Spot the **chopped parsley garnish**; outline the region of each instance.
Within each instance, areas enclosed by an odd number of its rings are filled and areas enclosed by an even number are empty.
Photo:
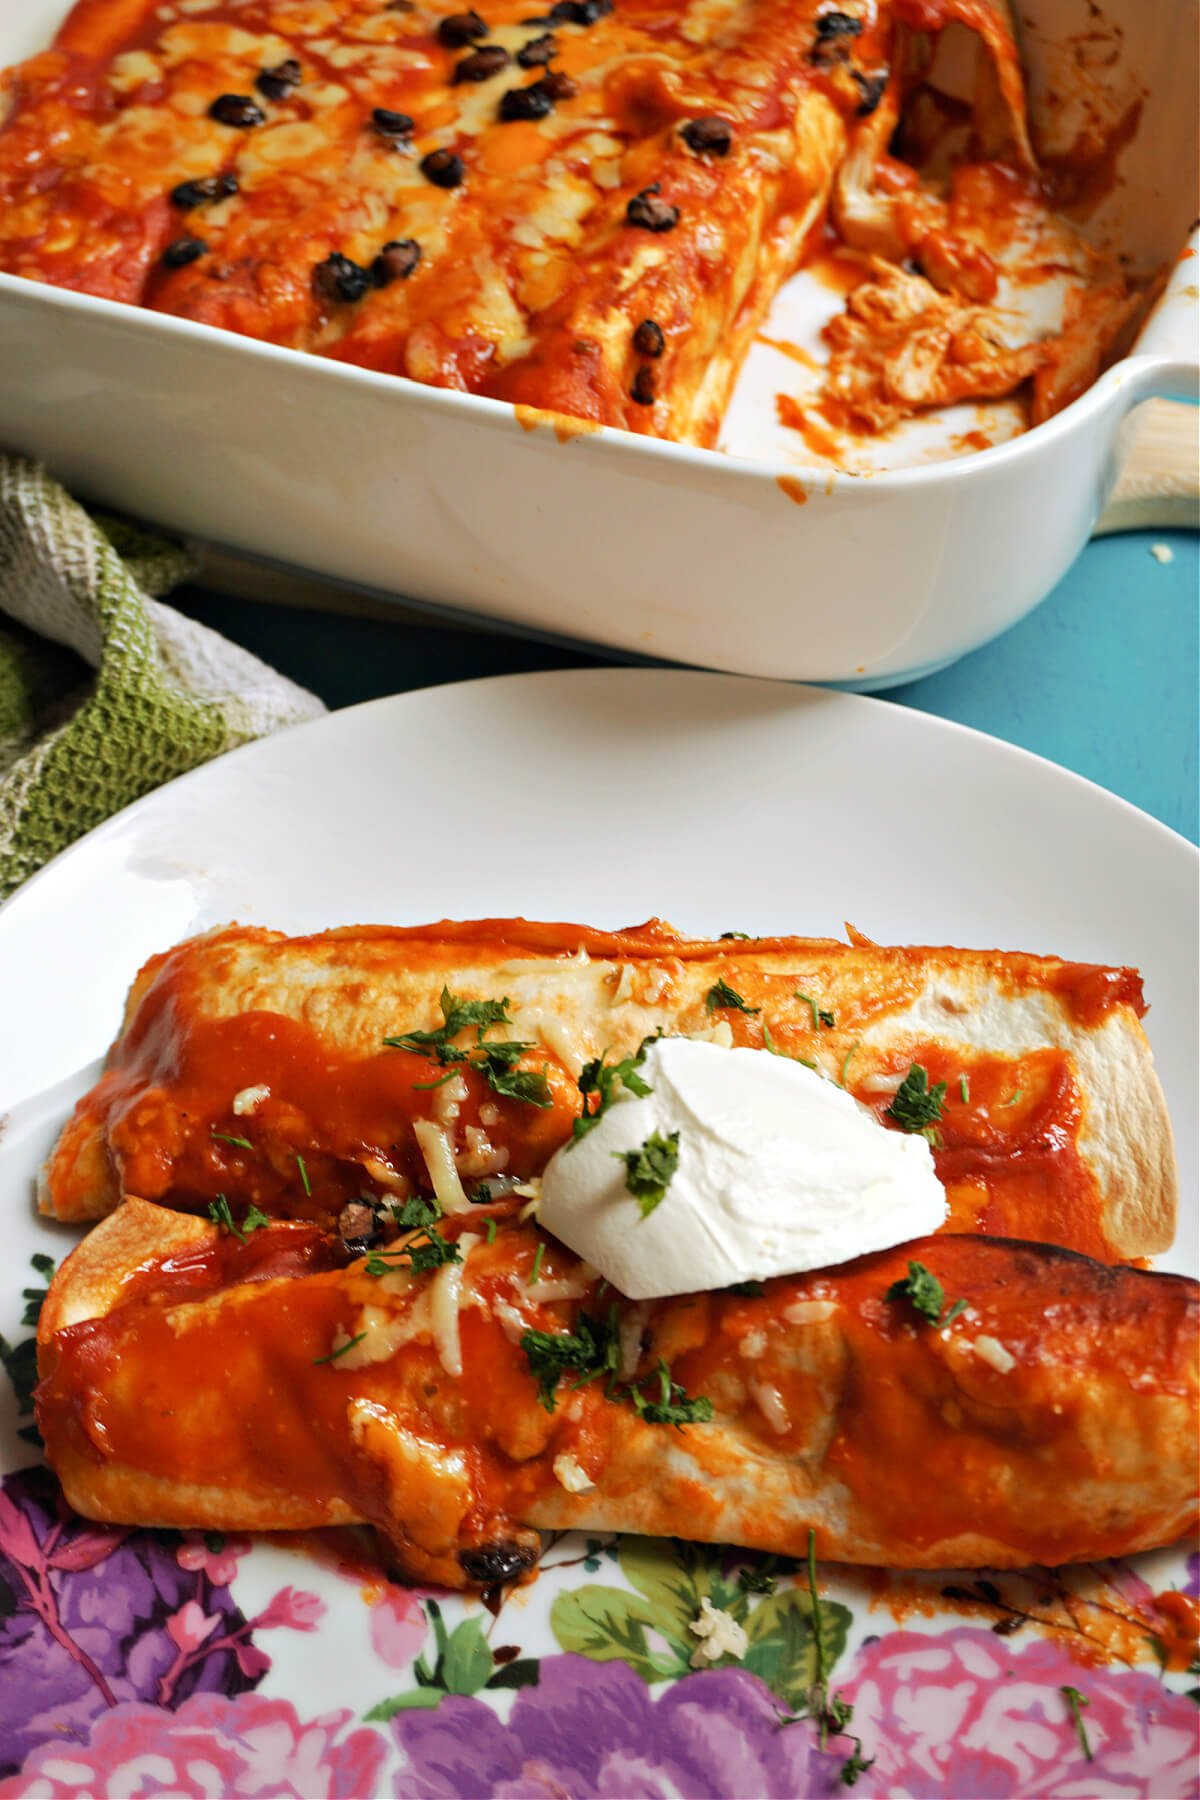
[[[207,1207],[209,1219],[222,1231],[228,1232],[242,1242],[246,1242],[250,1233],[270,1224],[270,1218],[254,1205],[250,1205],[240,1226],[233,1218],[227,1198],[224,1194],[219,1194]]]
[[[753,941],[752,935],[741,931],[725,931],[720,934],[720,941],[736,940],[741,941]]]
[[[1009,1108],[1017,1105],[1024,1096],[1024,1088],[1018,1087],[1013,1092],[1005,1101],[1001,1103],[1004,1108]]]
[[[656,1131],[646,1138],[639,1148],[625,1152],[612,1152],[613,1156],[625,1164],[625,1188],[638,1202],[643,1220],[648,1218],[662,1201],[678,1168],[680,1135],[677,1129],[668,1136]]]
[[[970,1093],[968,1077],[964,1072],[959,1079],[959,1089],[960,1099],[963,1104],[969,1104]]]
[[[514,1066],[533,1045],[524,1041],[485,1041],[485,1033],[494,1026],[511,1024],[508,996],[500,1000],[466,1000],[454,995],[445,986],[439,999],[444,1023],[434,1031],[416,1030],[383,1039],[384,1045],[413,1053],[431,1056],[444,1065],[451,1065],[446,1074],[428,1083],[414,1084],[423,1091],[439,1086],[455,1072],[455,1065],[470,1064],[479,1069],[494,1093],[546,1109],[553,1103],[545,1071],[520,1071]],[[466,1049],[451,1041],[471,1027],[476,1031],[475,1044]]]
[[[913,1063],[885,1112],[907,1133],[921,1133],[935,1146],[941,1141],[934,1125],[942,1116],[947,1084],[944,1080],[930,1086],[926,1069],[920,1063]]]
[[[295,1159],[304,1191],[307,1197],[312,1195],[312,1188],[304,1157],[297,1152]]]
[[[492,1091],[503,1097],[518,1099],[541,1108],[551,1107],[552,1098],[545,1070],[518,1070],[513,1066],[532,1045],[519,1041],[481,1043],[477,1056],[470,1059],[480,1067]]]
[[[630,1399],[641,1417],[648,1423],[672,1425],[680,1429],[686,1424],[710,1422],[713,1416],[713,1403],[707,1396],[689,1397],[682,1386],[672,1381],[668,1364],[660,1358],[658,1367],[659,1395],[657,1399],[647,1401],[637,1387],[631,1385],[628,1391]]]
[[[438,1088],[453,1079],[458,1072],[456,1068],[452,1067],[430,1082],[413,1083],[413,1091],[428,1091]]]
[[[495,1218],[489,1218],[486,1223],[486,1241],[489,1245],[494,1243],[497,1233],[497,1222]]]
[[[835,1024],[835,1017],[832,1011],[820,1008],[817,1001],[809,995],[798,990],[793,994],[795,998],[807,1005],[811,1014],[812,1028],[815,1032],[821,1027],[832,1028]]]
[[[539,1241],[536,1248],[534,1259],[527,1285],[531,1287],[535,1285],[539,1277],[545,1252],[545,1241]]]
[[[967,1302],[963,1299],[957,1300],[943,1316],[945,1294],[941,1283],[926,1266],[918,1261],[908,1261],[908,1276],[892,1284],[886,1292],[885,1298],[889,1301],[906,1300],[915,1312],[936,1327],[945,1328],[967,1308]]]
[[[682,1386],[672,1381],[666,1360],[660,1359],[657,1373],[658,1397],[647,1399],[635,1384],[617,1385],[616,1378],[620,1357],[617,1306],[612,1304],[603,1320],[580,1312],[570,1333],[526,1330],[520,1340],[532,1374],[538,1383],[538,1401],[547,1411],[554,1412],[558,1383],[568,1373],[575,1373],[574,1388],[583,1387],[598,1377],[606,1378],[606,1397],[616,1402],[629,1401],[647,1423],[673,1425],[681,1429],[685,1424],[708,1422],[713,1416],[712,1400],[704,1396],[689,1397]]]
[[[741,1297],[761,1297],[765,1291],[762,1280],[748,1280],[730,1285],[725,1291],[731,1295]]]
[[[1082,1716],[1082,1710],[1090,1706],[1090,1699],[1075,1687],[1067,1685],[1059,1688],[1065,1700],[1076,1730],[1081,1748],[1087,1761],[1093,1761],[1093,1754]]]
[[[248,1150],[254,1149],[251,1141],[243,1137],[225,1134],[212,1129],[210,1134],[213,1139],[236,1147]]]
[[[465,1061],[467,1053],[453,1046],[452,1040],[466,1028],[476,1027],[477,1041],[481,1040],[484,1032],[493,1025],[512,1023],[507,1010],[509,999],[470,1001],[454,996],[444,985],[440,999],[444,1025],[432,1031],[415,1030],[392,1037],[385,1037],[383,1042],[390,1047],[422,1053],[432,1051],[441,1062]]]
[[[405,1244],[372,1251],[368,1254],[365,1265],[366,1275],[380,1277],[394,1270],[407,1267],[411,1273],[423,1273],[447,1264],[461,1263],[463,1259],[456,1242],[445,1240],[431,1218],[422,1221],[412,1236]],[[409,1218],[401,1219],[401,1214],[408,1214],[409,1208],[423,1207],[428,1214],[429,1202],[409,1200],[399,1212],[393,1209],[402,1228],[408,1228]]]
[[[710,1013],[719,1009],[736,1010],[749,1015],[760,1013],[761,1007],[750,1006],[741,995],[721,978],[708,991],[705,997],[705,1009]]]
[[[532,1374],[538,1383],[538,1401],[549,1412],[555,1411],[555,1395],[560,1379],[570,1371],[587,1381],[599,1375],[615,1377],[619,1362],[619,1345],[617,1329],[617,1308],[612,1305],[605,1319],[595,1319],[585,1313],[578,1314],[573,1331],[564,1333],[526,1330],[520,1341]]]
[[[325,1356],[313,1360],[313,1367],[333,1363],[345,1354],[356,1345],[364,1340],[368,1334],[366,1330],[363,1330],[340,1345]]]
[[[606,1062],[603,1055],[584,1064],[578,1079],[578,1088],[583,1100],[583,1114],[574,1121],[572,1135],[573,1144],[587,1134],[616,1098],[619,1088],[623,1087],[637,1097],[645,1097],[654,1091],[638,1072],[644,1062],[648,1045],[656,1040],[654,1036],[644,1039],[637,1052],[611,1064]],[[590,1105],[593,1094],[597,1097],[596,1106]]]
[[[441,1204],[434,1198],[415,1196],[407,1199],[400,1204],[392,1203],[391,1210],[396,1224],[400,1230],[425,1230],[442,1216]]]
[[[839,1083],[844,1089],[847,1085],[847,1074],[851,1060],[861,1046],[861,1040],[855,1040],[846,1051],[841,1064],[839,1075]]]

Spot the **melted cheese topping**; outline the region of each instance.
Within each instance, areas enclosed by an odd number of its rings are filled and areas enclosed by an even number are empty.
[[[1077,239],[1052,228],[1031,176],[1016,49],[997,12],[948,0],[891,0],[852,9],[859,31],[830,39],[823,31],[824,0],[626,0],[588,25],[530,19],[527,0],[487,0],[485,49],[502,63],[483,80],[459,77],[478,45],[446,46],[437,29],[457,0],[393,12],[373,0],[127,0],[78,0],[51,49],[6,76],[12,112],[0,129],[0,270],[167,312],[366,367],[653,435],[711,444],[735,373],[778,286],[798,265],[832,195],[839,224],[854,241],[923,262],[931,303],[960,322],[936,333],[877,297],[874,317],[843,322],[849,352],[833,370],[833,397],[870,424],[959,392],[988,392],[1058,365],[1025,339],[1003,356],[990,347],[1004,313],[962,329],[1000,244],[1010,251],[1018,236],[995,197],[1021,180],[1026,246],[1010,272],[1015,293],[1036,265],[1082,263],[1081,290],[1095,272]],[[879,181],[911,56],[905,35],[934,33],[956,18],[977,35],[1000,102],[989,162],[946,197],[912,175]],[[1065,394],[1087,378],[1088,353],[1126,322],[1119,279],[1106,302],[1080,317]],[[420,258],[402,273],[378,261],[387,245],[412,240]],[[427,174],[423,159],[436,152],[459,159],[447,187]],[[178,184],[217,178],[233,188],[178,202]],[[662,353],[647,357],[633,340],[645,319],[661,328]],[[549,31],[551,72],[517,58]],[[648,200],[671,210],[650,230],[635,221]],[[717,140],[688,137],[694,123],[717,120]],[[389,131],[386,114],[407,116],[411,130]],[[221,96],[240,98],[242,111],[221,115]],[[505,117],[514,93],[531,117]]]

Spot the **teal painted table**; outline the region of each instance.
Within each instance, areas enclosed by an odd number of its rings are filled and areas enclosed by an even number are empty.
[[[1200,645],[1197,614],[1200,539],[1193,533],[1154,531],[1093,540],[1057,589],[1030,617],[1001,638],[942,673],[891,691],[888,700],[952,719],[1032,750],[1102,785],[1195,841],[1197,837],[1197,747],[1200,730]],[[184,610],[243,644],[337,707],[398,691],[498,673],[577,666],[609,660],[602,654],[438,623],[419,625],[250,603],[192,588],[173,597]],[[1152,554],[1151,545],[1167,544],[1174,559],[1164,564]]]

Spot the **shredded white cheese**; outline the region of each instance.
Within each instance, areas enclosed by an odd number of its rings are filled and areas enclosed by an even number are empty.
[[[762,1356],[766,1348],[767,1341],[765,1332],[759,1329],[752,1329],[741,1339],[739,1350],[742,1357],[752,1360],[756,1360]]]
[[[999,1373],[1006,1374],[1016,1366],[1016,1360],[1003,1344],[990,1335],[982,1334],[973,1339],[973,1350],[982,1360]]]
[[[492,1311],[508,1341],[513,1344],[519,1344],[528,1327],[525,1319],[515,1306],[503,1298],[498,1296],[493,1300]]]
[[[269,1086],[262,1084],[241,1089],[235,1096],[232,1103],[232,1112],[237,1116],[244,1116],[252,1113],[271,1095]]]
[[[595,1484],[571,1453],[562,1453],[555,1458],[552,1466],[555,1477],[563,1488],[570,1493],[582,1493],[593,1489]]]
[[[801,1300],[790,1303],[783,1311],[783,1317],[787,1322],[798,1325],[813,1324],[822,1322],[833,1316],[837,1310],[835,1302],[824,1300]]]
[[[458,1118],[462,1104],[468,1097],[469,1089],[461,1074],[456,1072],[449,1081],[442,1082],[433,1092],[433,1111],[438,1122],[444,1126],[452,1125]]]
[[[470,1204],[462,1185],[451,1144],[443,1128],[431,1120],[415,1120],[413,1130],[424,1159],[435,1194],[444,1212],[449,1215],[470,1211]]]
[[[700,1640],[690,1660],[693,1668],[715,1665],[726,1654],[740,1660],[750,1646],[746,1631],[728,1612],[714,1607],[707,1596],[702,1599],[700,1613],[689,1625],[689,1631]]]
[[[618,1329],[620,1360],[618,1372],[621,1380],[628,1381],[635,1375],[641,1354],[641,1339],[651,1309],[647,1303],[640,1303],[629,1308],[621,1318]]]
[[[462,1375],[462,1355],[459,1328],[459,1311],[462,1304],[462,1286],[466,1263],[472,1249],[481,1241],[478,1235],[464,1232],[457,1240],[462,1262],[443,1264],[436,1272],[430,1290],[430,1305],[433,1342],[445,1372],[455,1378]]]
[[[533,1303],[540,1304],[583,1298],[588,1291],[587,1284],[575,1278],[562,1278],[553,1280],[547,1279],[525,1286],[524,1292]],[[519,1278],[514,1275],[511,1279],[514,1285],[519,1284]]]
[[[790,1428],[790,1419],[779,1390],[771,1384],[756,1381],[749,1384],[749,1390],[771,1429],[779,1435],[787,1433]]]
[[[709,1027],[685,1034],[690,1040],[713,1043],[719,1047],[728,1049],[733,1047],[733,1036],[731,1026],[727,1020],[721,1020]]]

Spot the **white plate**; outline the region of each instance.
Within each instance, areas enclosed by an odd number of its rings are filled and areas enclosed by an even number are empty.
[[[592,670],[487,680],[379,700],[252,745],[163,788],[94,832],[28,884],[0,912],[0,1113],[0,1186],[7,1208],[0,1327],[12,1337],[31,1251],[62,1255],[71,1235],[34,1220],[30,1191],[37,1163],[117,1028],[124,991],[141,959],[187,933],[231,918],[302,930],[343,923],[516,913],[618,926],[658,912],[690,930],[840,934],[847,918],[878,939],[1027,949],[1141,967],[1152,1009],[1147,1023],[1178,1133],[1186,1214],[1168,1267],[1195,1272],[1195,1134],[1196,855],[1182,839],[1087,782],[969,730],[875,700],[720,676],[652,670]],[[402,1597],[382,1639],[357,1587],[291,1551],[257,1548],[236,1573],[236,1598],[212,1576],[206,1602],[260,1618],[282,1582],[313,1597],[282,1604],[296,1629],[273,1629],[267,1643],[274,1665],[238,1704],[295,1706],[289,1721],[337,1712],[321,1767],[361,1752],[356,1780],[407,1793],[373,1729],[353,1723],[369,1705],[413,1680],[379,1644],[418,1641],[427,1627],[419,1605]],[[507,1608],[502,1637],[543,1658],[545,1705],[555,1668],[572,1669],[547,1611],[563,1580],[547,1576]],[[174,1725],[142,1710],[133,1737],[148,1756],[183,1754],[173,1732],[189,1707],[235,1707],[213,1692],[188,1700]],[[1097,1730],[1136,1702],[1114,1675],[1083,1672],[1078,1685],[1095,1693]],[[1015,1772],[997,1735],[990,1793],[1090,1791],[1042,1786],[1033,1765]],[[955,1645],[1013,1645],[1009,1661],[1038,1647],[935,1618],[913,1619],[907,1630],[957,1633]],[[0,1447],[8,1470],[30,1461],[1,1382]],[[1060,1700],[1064,1666],[1047,1687],[1056,1755],[1074,1753]],[[1134,1758],[1135,1780],[1102,1791],[1164,1794],[1166,1776]],[[279,1792],[300,1778],[286,1758],[238,1793]],[[748,1762],[738,1792],[786,1792],[795,1774],[754,1775]],[[864,1611],[846,1641],[861,1658],[883,1627]],[[925,1794],[966,1793],[950,1761]],[[486,1698],[505,1720],[527,1698],[504,1690]],[[304,1609],[327,1608],[317,1640],[304,1636]],[[650,1741],[666,1755],[667,1711],[656,1711]],[[470,1771],[436,1793],[483,1792],[484,1768],[473,1791]],[[89,1791],[87,1755],[74,1775],[61,1792]],[[445,1607],[449,1625],[480,1617],[456,1600]],[[1144,1560],[1165,1567],[1157,1585],[1182,1578],[1177,1562]],[[242,1765],[219,1759],[227,1793]],[[599,1579],[610,1584],[630,1571],[609,1561]]]

